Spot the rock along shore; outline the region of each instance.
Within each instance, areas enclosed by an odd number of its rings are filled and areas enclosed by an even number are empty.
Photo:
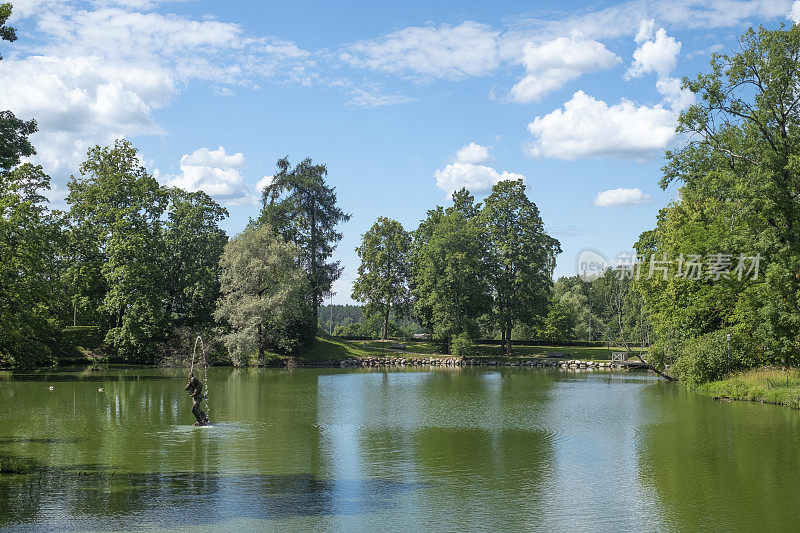
[[[554,359],[550,358],[520,359],[509,361],[495,359],[467,357],[385,357],[372,356],[360,358],[354,358],[342,360],[339,365],[342,368],[387,367],[429,367],[433,366],[438,367],[489,366],[497,367],[501,366],[514,367],[552,367],[564,370],[590,369],[615,370],[624,370],[646,368],[639,363],[633,362],[616,363],[579,360]]]

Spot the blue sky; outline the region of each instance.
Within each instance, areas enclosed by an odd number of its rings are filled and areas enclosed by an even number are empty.
[[[664,151],[686,141],[673,134],[677,114],[692,102],[692,96],[679,88],[679,78],[703,72],[712,51],[729,51],[748,26],[790,24],[800,16],[800,4],[789,0],[749,1],[597,2],[224,2],[135,0],[86,2],[14,1],[13,23],[18,29],[18,42],[3,46],[0,67],[0,107],[40,122],[35,159],[53,176],[52,205],[62,207],[65,185],[89,147],[126,136],[140,149],[144,162],[162,183],[204,190],[227,206],[232,216],[223,225],[233,235],[258,213],[257,186],[267,183],[278,159],[287,155],[293,163],[305,157],[327,164],[342,207],[353,215],[335,255],[346,268],[333,301],[347,304],[358,261],[354,248],[378,215],[395,218],[411,231],[435,204],[445,204],[450,190],[465,185],[482,198],[497,180],[523,177],[550,233],[563,243],[555,274],[574,274],[579,251],[591,247],[610,257],[629,250],[640,232],[653,226],[657,211],[677,194],[657,188]]]

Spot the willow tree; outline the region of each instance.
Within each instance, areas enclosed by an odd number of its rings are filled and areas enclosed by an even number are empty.
[[[286,242],[267,225],[252,225],[226,244],[220,261],[221,275],[220,282],[221,292],[214,318],[229,326],[229,331],[223,338],[235,364],[247,363],[255,353],[263,361],[266,349],[288,353],[296,350],[309,341],[316,323],[311,323],[308,317],[307,307],[308,281],[304,271],[296,264],[299,250],[295,244]]]
[[[398,316],[404,315],[409,301],[410,252],[411,238],[399,222],[384,217],[380,217],[363,236],[361,246],[357,247],[356,251],[361,261],[358,271],[358,276],[353,285],[352,298],[358,301],[367,303],[365,310],[369,313],[378,312],[382,319],[381,339],[385,340],[388,334],[389,316],[393,309]]]
[[[337,225],[350,219],[350,215],[338,208],[335,189],[326,184],[327,169],[325,165],[313,163],[307,158],[292,168],[286,157],[277,162],[278,169],[270,184],[263,189],[262,206],[259,223],[270,225],[285,241],[294,243],[299,248],[299,259],[308,276],[314,324],[317,323],[318,308],[326,293],[330,292],[332,284],[341,276],[342,270],[339,261],[329,261],[337,243],[343,235],[335,229]]]

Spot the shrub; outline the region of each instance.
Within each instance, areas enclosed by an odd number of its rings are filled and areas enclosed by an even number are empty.
[[[730,372],[742,370],[756,365],[756,356],[755,343],[745,332],[732,328],[715,331],[688,339],[682,343],[678,351],[678,356],[673,370],[681,380],[694,385],[719,379]],[[731,333],[730,353],[726,337],[727,333]]]
[[[457,356],[462,356],[471,355],[474,350],[475,344],[472,338],[465,334],[461,334],[453,337],[450,344],[450,354]]]

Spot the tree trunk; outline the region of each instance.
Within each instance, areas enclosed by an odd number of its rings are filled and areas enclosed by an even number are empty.
[[[389,311],[389,307],[387,306],[384,312],[384,317],[382,329],[382,334],[381,338],[382,340],[386,340],[388,336],[388,331]]]
[[[507,321],[506,326],[507,333],[505,337],[506,337],[506,351],[509,355],[513,354],[513,350],[511,341],[512,333],[512,325],[510,317]]]
[[[315,332],[318,328],[318,295],[316,291],[312,291],[313,304],[312,309],[313,307],[313,326]]]
[[[655,373],[659,376],[669,381],[679,381],[677,378],[666,374],[662,372],[657,369],[647,361],[641,357],[638,353],[628,351],[629,355],[632,355],[637,358],[643,363],[647,366],[647,368]]]
[[[313,197],[311,197],[309,210],[310,214],[310,230],[309,234],[310,238],[310,268],[309,276],[312,287],[313,327],[315,332],[318,327],[318,308],[321,297],[321,292],[318,285],[319,281],[317,274],[318,267],[316,254],[317,249],[316,211]]]
[[[258,326],[257,341],[259,357],[259,361],[263,361],[264,359],[264,352],[262,338],[262,324],[259,322]]]

